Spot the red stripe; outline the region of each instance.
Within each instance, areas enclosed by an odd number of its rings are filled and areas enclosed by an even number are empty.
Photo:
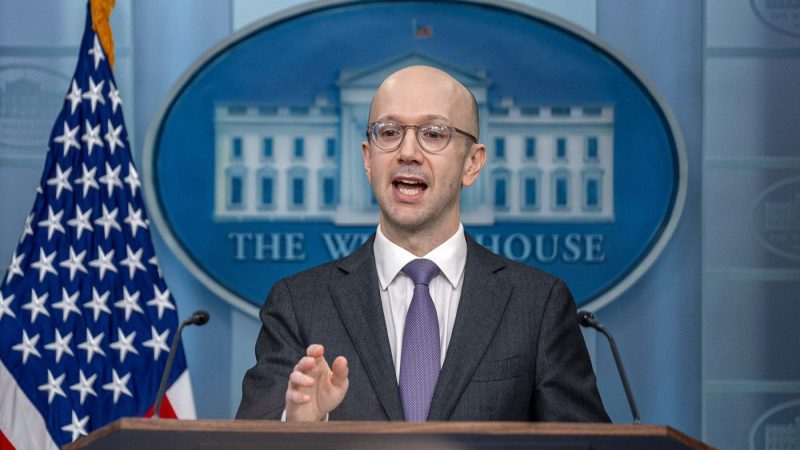
[[[5,438],[4,434],[0,431],[0,450],[15,450],[15,447]]]
[[[165,396],[162,403],[161,408],[159,415],[160,418],[169,418],[176,419],[177,416],[167,396]],[[155,405],[153,405],[148,411],[144,417],[151,417],[154,411]],[[5,450],[2,446],[0,450]]]
[[[160,418],[176,419],[177,416],[168,398],[166,395],[162,403],[160,414]],[[0,450],[16,450],[14,446],[8,441],[4,434],[0,430]],[[145,417],[152,417],[154,409],[154,404],[148,411]]]

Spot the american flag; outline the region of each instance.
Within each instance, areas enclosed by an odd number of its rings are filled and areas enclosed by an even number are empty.
[[[57,448],[121,417],[145,416],[151,413],[178,320],[175,304],[161,274],[153,247],[138,174],[133,164],[122,112],[122,103],[108,60],[93,28],[89,10],[77,66],[60,113],[51,133],[44,171],[33,206],[0,287],[0,448],[9,443],[18,448]],[[194,407],[184,354],[180,347],[170,377],[170,386],[161,414],[193,419]]]

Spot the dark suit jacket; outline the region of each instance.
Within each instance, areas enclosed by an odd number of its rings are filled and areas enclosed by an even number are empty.
[[[601,402],[587,351],[577,323],[575,304],[565,284],[557,278],[541,271],[500,257],[483,248],[468,236],[468,247],[462,293],[451,338],[429,412],[429,420],[610,421]],[[373,250],[373,237],[349,256],[281,280],[275,284],[260,314],[263,325],[256,344],[257,364],[247,372],[243,381],[243,397],[236,418],[253,419],[278,419],[282,415],[289,373],[311,343],[323,344],[329,364],[337,355],[344,355],[349,363],[349,389],[341,405],[329,414],[331,420],[404,420],[403,412],[382,309]]]

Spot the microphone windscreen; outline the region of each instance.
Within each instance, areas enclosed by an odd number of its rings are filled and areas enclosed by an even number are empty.
[[[201,326],[205,324],[209,321],[210,317],[209,313],[203,310],[198,310],[193,313],[186,321],[187,324],[193,324],[199,326]]]

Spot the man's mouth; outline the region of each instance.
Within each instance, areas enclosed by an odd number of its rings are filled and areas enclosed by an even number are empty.
[[[399,190],[403,195],[412,196],[418,195],[422,192],[427,189],[427,184],[422,181],[417,179],[405,178],[396,178],[392,183],[395,188]]]

